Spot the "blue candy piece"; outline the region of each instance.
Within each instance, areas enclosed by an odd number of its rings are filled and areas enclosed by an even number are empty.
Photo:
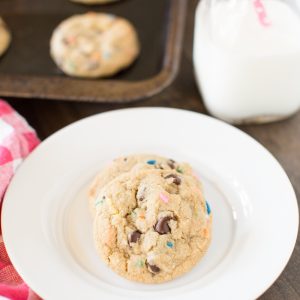
[[[104,59],[108,59],[111,58],[111,54],[112,56],[111,52],[105,51],[103,54]]]
[[[206,206],[207,214],[210,215],[211,213],[211,209],[207,201],[206,202]]]
[[[148,159],[147,164],[151,165],[155,165],[156,164],[156,160],[149,160]]]
[[[167,245],[169,248],[173,248],[173,243],[169,241],[168,240]]]

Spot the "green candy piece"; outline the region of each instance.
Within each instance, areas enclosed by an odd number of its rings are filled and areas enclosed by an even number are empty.
[[[102,199],[99,200],[97,197],[95,201],[95,206],[97,206],[101,204],[101,206],[104,202],[105,196],[103,196]]]
[[[176,171],[179,173],[183,174],[183,170],[179,167],[177,167]]]
[[[76,66],[73,61],[69,61],[68,64],[69,69],[74,70],[76,69]]]
[[[143,266],[144,268],[144,261],[142,260],[140,260],[136,262],[136,267],[142,268]]]
[[[100,200],[95,202],[95,206],[97,206],[101,204],[102,205],[103,204],[103,200]]]

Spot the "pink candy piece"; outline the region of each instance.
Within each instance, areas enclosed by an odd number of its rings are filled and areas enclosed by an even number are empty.
[[[192,174],[194,178],[198,179],[199,180],[200,179],[198,175],[194,172]]]
[[[168,203],[169,202],[169,198],[165,195],[166,194],[160,193],[160,197],[161,199],[164,203]]]

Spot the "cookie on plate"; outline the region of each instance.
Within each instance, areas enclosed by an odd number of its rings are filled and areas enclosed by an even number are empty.
[[[103,4],[113,2],[120,1],[118,0],[70,0],[70,1],[79,3],[84,4],[90,5],[99,4]]]
[[[50,52],[51,56],[59,68],[65,73],[71,76],[80,77],[92,78],[112,76],[130,65],[137,57],[139,53],[139,43],[137,34],[133,26],[130,22],[123,18],[117,17],[113,15],[100,13],[88,13],[81,15],[76,15],[69,18],[62,22],[54,31],[50,43]]]
[[[206,252],[210,242],[212,216],[208,205],[204,200],[200,182],[193,176],[179,173],[174,170],[149,169],[145,170],[134,170],[119,176],[101,189],[96,201],[97,211],[94,222],[94,238],[97,252],[110,268],[122,276],[130,280],[146,283],[159,283],[171,280],[189,271],[203,256]]]
[[[179,163],[169,158],[165,158],[160,156],[148,154],[140,154],[136,155],[125,156],[118,158],[113,161],[106,167],[96,176],[89,189],[89,207],[92,215],[95,215],[96,208],[95,203],[98,194],[101,189],[108,183],[120,175],[127,172],[134,170],[158,169],[169,170],[176,170],[177,173],[192,174],[192,169],[189,164],[185,163]]]
[[[5,23],[1,17],[0,18],[0,56],[6,51],[10,44],[11,40],[11,35]]]

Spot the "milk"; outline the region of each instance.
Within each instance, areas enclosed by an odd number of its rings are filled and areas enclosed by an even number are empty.
[[[196,79],[202,94],[207,109],[215,116],[233,123],[252,122],[262,122],[271,121],[287,117],[296,112],[300,107],[300,15],[297,1],[263,0],[203,0],[199,3],[196,13],[194,45],[194,63]]]

